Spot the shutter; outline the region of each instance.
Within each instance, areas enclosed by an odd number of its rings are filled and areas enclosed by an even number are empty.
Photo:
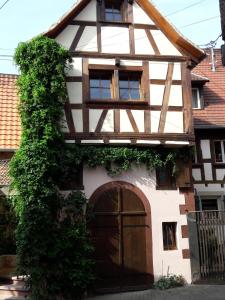
[[[192,187],[191,174],[190,162],[182,161],[180,158],[176,163],[176,171],[177,169],[176,179],[177,187],[182,188]]]

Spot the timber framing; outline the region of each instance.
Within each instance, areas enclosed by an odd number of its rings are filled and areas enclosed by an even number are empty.
[[[188,53],[190,58],[193,62],[195,64],[201,61],[205,57],[205,53],[199,48],[190,42],[181,35],[167,20],[156,8],[150,1],[142,0],[136,0],[137,3],[155,23],[157,28],[161,30],[171,41],[175,46],[183,51],[183,53]],[[68,24],[75,24],[74,18],[80,13],[85,6],[90,3],[90,0],[82,0],[75,4],[69,12],[64,15],[61,19],[46,32],[42,34],[54,39]],[[131,7],[130,3],[128,9],[129,13],[124,20],[126,22],[122,22],[121,26],[124,25],[129,26],[132,22],[132,18]],[[92,22],[92,27],[94,24]],[[143,25],[140,26],[143,28]]]

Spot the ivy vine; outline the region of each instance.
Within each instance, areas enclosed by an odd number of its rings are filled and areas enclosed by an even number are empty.
[[[92,269],[93,263],[90,257],[92,250],[85,224],[82,207],[86,202],[84,195],[79,192],[71,195],[68,200],[60,195],[56,182],[56,177],[59,171],[59,161],[61,157],[61,150],[64,146],[63,137],[60,128],[60,121],[66,96],[66,88],[64,74],[65,67],[70,58],[67,50],[58,45],[55,41],[42,36],[40,36],[28,42],[19,44],[16,50],[14,60],[20,69],[21,73],[17,83],[19,88],[20,100],[19,109],[22,127],[22,138],[20,147],[11,162],[10,171],[13,193],[12,202],[19,219],[16,234],[17,245],[18,273],[28,276],[31,289],[30,299],[37,300],[75,299],[81,296],[93,279]],[[64,208],[69,200],[76,214],[66,213]]]
[[[123,172],[127,171],[132,168],[133,165],[145,165],[148,170],[165,167],[169,165],[173,168],[173,172],[176,173],[176,163],[177,159],[190,160],[191,152],[190,148],[174,149],[167,149],[158,147],[156,148],[127,147],[97,146],[67,145],[60,160],[61,178],[62,181],[70,177],[72,170],[82,164],[94,169],[99,166],[105,168],[109,176],[113,177],[119,175]]]

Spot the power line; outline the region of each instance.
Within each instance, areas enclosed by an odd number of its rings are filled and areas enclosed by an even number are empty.
[[[184,28],[198,24],[204,22],[215,19],[216,18],[220,17],[220,15],[219,15],[205,19],[192,23],[182,26],[179,28]]]
[[[173,15],[188,9],[195,6],[199,5],[201,3],[206,1],[207,0],[202,0],[200,1],[199,1],[190,5],[187,6],[183,8],[177,10],[166,15],[166,17]]]
[[[0,8],[0,11],[7,3],[11,0],[6,0],[2,5]]]
[[[222,35],[222,33],[220,34],[219,35],[216,39],[211,41],[208,43],[200,45],[197,46],[202,47],[212,46],[210,47],[214,46],[215,47],[217,43],[217,42]]]

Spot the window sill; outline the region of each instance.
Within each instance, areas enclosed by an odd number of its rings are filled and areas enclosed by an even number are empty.
[[[105,99],[97,99],[93,100],[90,100],[86,101],[86,104],[90,104],[93,105],[98,104],[96,105],[108,104],[117,106],[122,105],[136,105],[145,106],[149,104],[148,101],[142,100],[143,99],[137,100],[119,100]]]
[[[177,190],[177,187],[175,186],[156,186],[156,190]]]

